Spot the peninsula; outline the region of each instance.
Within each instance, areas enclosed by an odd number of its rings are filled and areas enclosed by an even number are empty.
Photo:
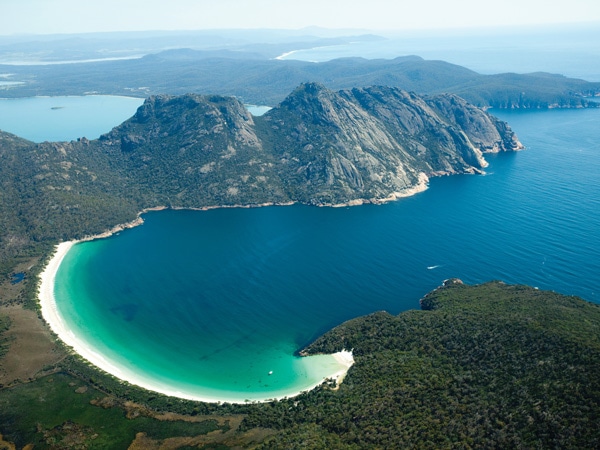
[[[35,144],[6,133],[0,133],[0,177],[3,181],[2,227],[11,237],[0,242],[0,262],[43,246],[47,252],[59,241],[77,239],[99,234],[121,223],[132,222],[142,210],[159,206],[171,208],[203,208],[300,203],[323,206],[381,203],[425,189],[429,177],[454,174],[482,173],[487,165],[483,155],[487,152],[511,151],[523,148],[507,123],[451,94],[423,97],[399,89],[379,86],[334,92],[315,82],[299,85],[278,107],[259,117],[252,116],[239,100],[231,97],[194,95],[149,97],[133,117],[98,139]]]

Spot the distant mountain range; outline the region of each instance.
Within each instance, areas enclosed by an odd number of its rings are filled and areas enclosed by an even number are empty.
[[[477,106],[499,108],[569,108],[596,107],[600,104],[586,97],[600,95],[600,83],[587,81],[546,73],[483,75],[460,66],[442,61],[426,60],[417,56],[407,56],[391,59],[340,58],[321,63],[267,58],[264,52],[275,54],[285,48],[296,48],[287,43],[287,47],[257,46],[255,53],[252,46],[245,46],[244,51],[173,49],[135,59],[69,64],[60,64],[25,66],[0,66],[0,72],[11,73],[10,80],[24,82],[18,85],[4,86],[2,97],[23,97],[39,95],[60,95],[111,94],[144,97],[161,94],[181,95],[188,93],[235,96],[245,103],[273,106],[281,102],[292,89],[303,82],[318,82],[332,89],[346,89],[376,85],[396,87],[419,94],[455,93]],[[300,43],[299,48],[308,44]]]

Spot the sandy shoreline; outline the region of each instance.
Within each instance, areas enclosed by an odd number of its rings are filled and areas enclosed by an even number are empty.
[[[336,361],[344,366],[344,368],[334,374],[331,378],[335,380],[338,386],[342,383],[348,371],[355,361],[353,355],[351,351],[344,350],[333,354],[333,356],[336,360]]]
[[[97,352],[71,330],[58,312],[54,291],[55,280],[57,272],[65,256],[78,241],[68,241],[57,244],[55,252],[48,264],[40,275],[39,300],[42,316],[56,335],[76,353],[100,369],[122,380],[134,385],[169,396],[210,403],[224,402],[244,404],[248,402],[249,393],[239,398],[210,397],[188,392],[184,392],[147,378],[106,358]],[[354,362],[352,352],[344,350],[332,355],[341,368],[318,382],[299,391],[279,396],[272,396],[256,399],[251,398],[250,401],[265,402],[293,397],[313,389],[328,380],[333,379],[339,385]],[[105,237],[108,232],[100,235],[97,237]],[[114,229],[123,229],[122,226]]]
[[[54,295],[54,287],[56,274],[61,263],[68,252],[77,241],[67,241],[57,245],[53,256],[48,264],[40,275],[39,300],[41,312],[43,317],[49,325],[53,332],[68,345],[71,345],[66,338],[67,334],[66,326],[58,313]]]

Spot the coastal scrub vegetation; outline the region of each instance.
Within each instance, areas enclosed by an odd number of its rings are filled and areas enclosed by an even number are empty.
[[[508,286],[498,281],[477,286],[451,283],[425,296],[422,302],[422,311],[408,311],[395,317],[383,312],[350,321],[326,334],[308,348],[308,352],[326,352],[341,348],[353,348],[356,362],[338,391],[321,390],[306,397],[312,408],[300,403],[293,408],[291,424],[265,448],[298,448],[304,438],[336,436],[342,440],[339,448],[597,448],[600,443],[600,433],[592,424],[599,420],[600,410],[600,307],[578,299],[523,286]],[[258,415],[247,418],[246,424],[259,425],[265,419]]]
[[[6,316],[0,315],[0,359],[7,352],[7,348],[10,344],[9,338],[5,336],[6,331],[10,328],[10,318]]]
[[[600,447],[600,432],[597,427],[600,410],[600,307],[577,298],[523,286],[492,282],[471,287],[453,279],[421,299],[421,310],[406,311],[396,316],[381,311],[345,322],[322,336],[303,351],[310,354],[352,348],[356,361],[340,386],[325,385],[294,398],[261,404],[206,404],[162,396],[117,381],[71,356],[57,365],[55,373],[31,383],[0,390],[0,431],[6,440],[23,444],[36,442],[36,448],[51,448],[56,436],[87,436],[88,448],[127,448],[126,443],[144,436],[166,446],[167,437],[188,437],[170,448],[199,448],[211,442],[225,448],[301,449],[427,448],[552,448],[592,449]],[[189,440],[190,436],[200,436],[209,431],[221,441]],[[177,422],[157,423],[164,412],[177,415]],[[49,400],[61,397],[50,414],[42,398]],[[191,424],[183,420],[196,417],[201,423]]]
[[[138,409],[131,407],[127,410],[95,390],[87,387],[84,382],[65,374],[58,373],[50,375],[32,383],[20,385],[0,392],[0,433],[4,434],[4,439],[22,448],[29,444],[37,448],[88,448],[127,449],[140,432],[150,439],[164,439],[170,437],[189,437],[203,435],[216,430],[226,431],[229,427],[224,422],[209,418],[191,422],[153,419]]]

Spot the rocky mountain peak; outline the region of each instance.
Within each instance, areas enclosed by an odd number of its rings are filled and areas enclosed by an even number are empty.
[[[84,165],[88,172],[92,166],[96,178],[122,176],[135,192],[144,192],[143,196],[156,199],[152,203],[186,207],[275,203],[295,201],[310,204],[325,205],[375,203],[410,194],[425,188],[428,177],[460,173],[481,173],[487,164],[483,156],[485,152],[514,150],[519,146],[516,137],[507,125],[454,95],[424,97],[396,88],[379,86],[333,91],[317,83],[304,83],[296,88],[281,104],[260,117],[253,117],[239,100],[231,97],[190,94],[179,96],[154,96],[147,99],[133,117],[95,141],[69,143],[71,147],[59,154],[47,145],[44,154],[61,159],[56,164]]]

